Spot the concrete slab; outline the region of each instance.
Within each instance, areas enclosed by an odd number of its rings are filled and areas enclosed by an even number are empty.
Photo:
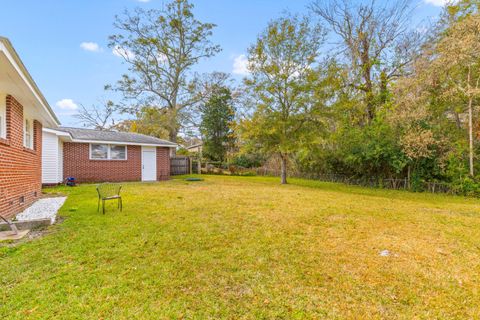
[[[6,231],[0,232],[0,241],[14,240],[18,240],[21,239],[27,235],[30,231],[30,230],[26,229],[28,230],[21,230],[16,234],[12,231]]]
[[[25,221],[16,221],[10,222],[13,224],[20,230],[27,229],[36,229],[41,227],[45,227],[51,225],[51,219],[47,218],[45,219],[41,219]],[[10,230],[10,226],[8,224],[4,223],[0,223],[0,231],[8,231]]]

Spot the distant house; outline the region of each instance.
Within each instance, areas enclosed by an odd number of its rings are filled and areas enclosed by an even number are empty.
[[[43,128],[43,142],[44,146],[43,157],[42,180],[43,184],[56,184],[62,182],[65,177],[74,177],[79,182],[152,181],[167,180],[170,175],[170,153],[172,148],[176,148],[176,144],[168,141],[141,134],[133,133],[62,127],[53,129]]]
[[[59,125],[59,121],[35,83],[8,39],[0,37],[0,215],[6,219],[20,212],[37,199],[41,193],[42,132],[42,127],[55,127]]]
[[[194,153],[201,153],[203,149],[203,142],[199,142],[199,143],[194,144],[190,146],[184,148],[189,152]]]

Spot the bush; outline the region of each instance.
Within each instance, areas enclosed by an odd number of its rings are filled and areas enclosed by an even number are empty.
[[[242,154],[233,158],[230,162],[231,165],[235,165],[236,166],[246,168],[254,168],[261,167],[265,161],[264,157],[258,154]]]
[[[452,189],[454,193],[463,195],[468,196],[479,196],[480,194],[480,185],[478,181],[479,180],[473,179],[470,177],[465,177],[462,179],[457,180],[452,183]]]

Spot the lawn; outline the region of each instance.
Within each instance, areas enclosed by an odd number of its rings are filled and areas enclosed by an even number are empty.
[[[44,237],[14,246],[0,246],[0,319],[220,319],[270,319],[274,318],[303,319],[386,318],[391,319],[480,318],[480,204],[476,199],[369,189],[294,179],[290,185],[281,186],[275,178],[206,176],[203,182],[188,182],[178,179],[160,183],[124,185],[124,212],[117,212],[111,202],[106,215],[98,214],[94,185],[85,185],[68,189],[64,187],[46,190],[68,193],[69,197],[61,212],[63,223],[53,226]],[[382,250],[389,250],[389,256],[380,256]]]

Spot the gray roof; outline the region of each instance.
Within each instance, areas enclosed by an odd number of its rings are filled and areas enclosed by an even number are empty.
[[[67,132],[71,135],[73,139],[77,140],[96,141],[105,141],[118,142],[131,143],[160,145],[167,146],[176,147],[177,145],[172,142],[154,137],[136,133],[126,132],[108,131],[104,131],[89,129],[81,128],[63,127],[59,127],[54,129],[55,130]]]

